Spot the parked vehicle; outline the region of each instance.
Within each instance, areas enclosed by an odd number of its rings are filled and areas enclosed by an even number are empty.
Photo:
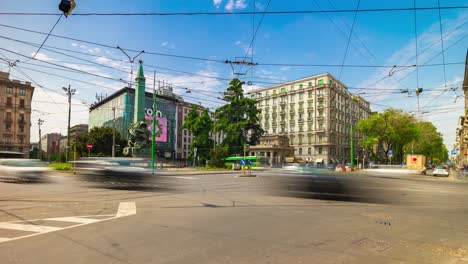
[[[330,170],[335,170],[337,165],[338,164],[331,163],[327,165],[327,169]]]
[[[433,177],[434,176],[440,175],[449,176],[449,172],[447,166],[441,165],[438,166],[434,169],[432,175],[433,173]]]

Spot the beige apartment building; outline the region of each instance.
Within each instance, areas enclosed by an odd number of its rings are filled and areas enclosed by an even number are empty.
[[[318,164],[339,163],[350,162],[351,138],[350,134],[351,128],[358,120],[367,118],[370,114],[370,104],[360,96],[351,94],[346,86],[329,73],[316,75],[251,91],[247,93],[250,98],[258,100],[257,107],[261,110],[260,123],[265,132],[265,136],[278,135],[284,135],[289,138],[290,146],[294,148],[294,156],[307,162]],[[363,153],[358,145],[358,141],[361,137],[360,133],[354,132],[355,158],[361,160]],[[251,153],[271,160],[278,153],[260,152]]]
[[[31,111],[31,105],[34,89],[29,81],[23,83],[17,80],[9,80],[9,73],[4,72],[0,72],[0,151],[7,151],[25,153],[22,155],[25,159],[29,157],[30,143]]]

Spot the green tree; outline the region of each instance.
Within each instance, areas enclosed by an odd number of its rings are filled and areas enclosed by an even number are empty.
[[[228,147],[226,146],[217,146],[217,147],[211,150],[210,153],[210,160],[209,165],[213,167],[222,168],[226,167],[225,166],[225,164],[224,157],[225,159],[228,155]]]
[[[363,147],[370,151],[371,156],[377,157],[378,152],[381,151],[384,153],[384,157],[380,157],[386,161],[389,160],[389,150],[393,150],[394,154],[392,160],[398,162],[402,162],[404,159],[404,149],[407,144],[416,140],[419,134],[415,118],[409,114],[397,109],[388,109],[381,113],[376,113],[371,115],[368,119],[360,120],[356,127],[357,130],[363,132],[364,136],[360,141]]]
[[[244,96],[244,92],[242,87],[245,83],[236,78],[234,78],[230,83],[224,97],[228,104],[224,105],[216,110],[216,115],[217,121],[214,129],[216,132],[223,131],[225,137],[222,144],[228,147],[228,154],[243,154],[243,148],[244,144],[254,145],[258,143],[259,138],[263,135],[264,131],[260,126],[258,117],[260,112],[256,107],[256,101]]]
[[[188,114],[183,125],[183,129],[188,129],[194,136],[191,144],[190,145],[191,152],[188,158],[191,160],[193,159],[194,149],[197,148],[197,155],[199,158],[199,164],[205,164],[209,157],[210,150],[213,145],[213,141],[210,137],[210,133],[213,127],[213,122],[209,116],[207,108],[200,114],[198,113],[197,106],[193,105],[192,109]]]
[[[88,155],[87,143],[93,143],[93,148],[91,151],[91,156],[112,156],[112,148],[113,128],[109,127],[94,127],[87,133],[83,133],[78,135],[75,140],[76,146],[76,150],[79,157],[87,157]],[[126,145],[126,140],[120,136],[120,132],[116,131],[115,136],[115,144],[120,146],[121,151]],[[121,156],[121,152],[117,153],[116,151],[116,156]]]
[[[443,139],[442,134],[438,132],[436,127],[430,122],[417,122],[416,126],[419,132],[418,137],[410,144],[406,145],[406,152],[409,153],[420,154],[425,155],[428,161],[434,161],[434,159],[444,162],[448,159],[448,152],[446,147],[443,143]]]

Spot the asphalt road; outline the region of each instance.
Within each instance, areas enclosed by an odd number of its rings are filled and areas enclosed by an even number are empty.
[[[50,183],[0,183],[0,263],[310,263],[468,263],[468,184],[403,175],[363,175],[352,173],[337,176],[319,171],[302,172],[298,171],[274,170],[256,173],[257,177],[239,177],[235,174],[179,174],[173,177],[170,172],[152,181],[138,184],[134,183],[105,182],[92,184],[70,175],[54,174]]]

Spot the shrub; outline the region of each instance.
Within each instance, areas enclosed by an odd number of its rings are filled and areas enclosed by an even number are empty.
[[[56,170],[63,171],[70,170],[72,167],[70,163],[52,163],[54,164],[49,164],[48,166],[53,169]]]

